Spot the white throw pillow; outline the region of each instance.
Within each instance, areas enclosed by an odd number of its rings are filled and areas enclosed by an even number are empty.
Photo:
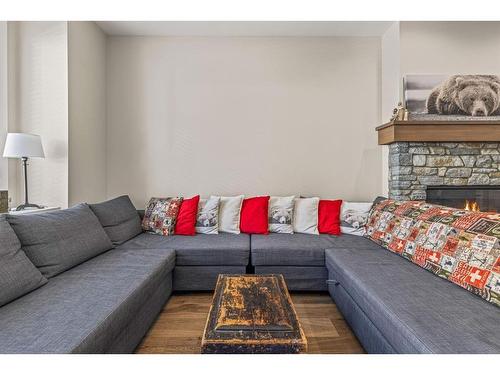
[[[209,234],[218,234],[218,216],[220,201],[220,197],[210,197],[210,199],[200,199],[199,203],[198,208],[197,220],[195,229],[196,233]]]
[[[343,201],[341,208],[341,213],[340,217],[341,223],[341,232],[347,234],[351,234],[361,236],[365,235],[365,227],[368,218],[369,212],[372,206],[372,202],[347,202]]]
[[[295,199],[294,211],[293,226],[293,231],[297,233],[315,234],[317,235],[319,234],[318,227],[318,208],[320,199],[316,197],[312,198],[301,198]]]
[[[269,232],[280,233],[293,233],[293,220],[294,202],[295,196],[279,197],[271,196],[269,202],[268,218]]]
[[[241,208],[244,197],[243,194],[239,196],[231,197],[220,197],[219,216],[219,232],[223,232],[236,234],[240,234],[240,218]]]

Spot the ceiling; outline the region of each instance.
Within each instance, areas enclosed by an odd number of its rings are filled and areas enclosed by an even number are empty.
[[[393,22],[379,21],[101,21],[96,22],[107,35],[131,36],[380,36],[388,29]]]

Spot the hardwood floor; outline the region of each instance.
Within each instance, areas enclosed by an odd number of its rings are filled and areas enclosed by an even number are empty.
[[[201,339],[212,297],[212,293],[194,293],[190,294],[174,294],[166,305],[154,324],[137,349],[136,353],[151,354],[155,353],[172,354],[192,354],[200,352]],[[364,353],[363,349],[338,310],[328,294],[315,293],[292,294],[292,299],[301,323],[308,341],[308,353],[312,354],[351,353]]]

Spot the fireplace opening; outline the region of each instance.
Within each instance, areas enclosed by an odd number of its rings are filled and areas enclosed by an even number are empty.
[[[474,211],[493,212],[500,212],[500,186],[428,186],[426,189],[427,197],[426,202],[462,209]]]
[[[476,212],[481,211],[479,204],[476,200],[470,200],[466,199],[465,202],[465,203],[463,208],[467,211],[472,211]]]

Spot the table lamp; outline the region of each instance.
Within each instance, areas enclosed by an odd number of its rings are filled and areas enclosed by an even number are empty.
[[[19,205],[16,209],[18,211],[31,208],[44,208],[38,205],[29,203],[28,196],[28,185],[27,172],[28,158],[33,157],[44,158],[44,153],[41,141],[41,137],[38,135],[22,133],[8,133],[7,136],[4,149],[3,157],[10,158],[20,158],[23,164],[24,174],[25,200],[24,204]]]

